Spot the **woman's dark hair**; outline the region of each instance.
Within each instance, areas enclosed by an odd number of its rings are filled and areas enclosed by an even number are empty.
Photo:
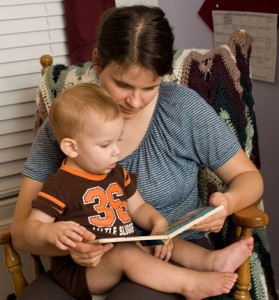
[[[172,73],[172,66],[174,50],[173,48],[174,38],[171,26],[165,16],[165,14],[159,7],[151,7],[140,5],[134,5],[136,6],[112,8],[105,12],[101,19],[98,29],[98,37],[96,46],[100,57],[100,67],[103,68],[113,61],[118,64],[121,68],[127,68],[133,64],[137,64],[152,71],[158,76],[162,76],[166,74]]]

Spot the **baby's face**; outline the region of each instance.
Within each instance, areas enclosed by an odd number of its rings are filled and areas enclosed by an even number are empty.
[[[77,141],[77,150],[78,154],[75,160],[81,170],[82,169],[88,173],[99,174],[105,174],[110,172],[116,165],[120,158],[121,151],[120,150],[120,142],[123,131],[124,121],[122,115],[113,120],[106,120],[94,113],[94,116],[90,117],[90,122],[87,122]]]

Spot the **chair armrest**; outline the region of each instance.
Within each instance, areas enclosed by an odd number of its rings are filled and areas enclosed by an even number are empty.
[[[1,226],[0,229],[0,244],[2,245],[6,243],[10,243],[12,241],[10,233],[10,227],[8,226]]]
[[[8,226],[4,226],[0,227],[0,244],[3,245],[5,258],[4,260],[7,268],[10,273],[11,273],[12,277],[16,296],[18,296],[23,290],[27,285],[27,282],[22,272],[22,265],[20,257],[14,248],[12,244],[12,240],[10,232],[10,227]]]
[[[232,218],[235,225],[243,227],[254,228],[263,227],[267,225],[268,223],[268,214],[265,212],[259,209],[253,205],[250,206],[237,212],[233,214]]]

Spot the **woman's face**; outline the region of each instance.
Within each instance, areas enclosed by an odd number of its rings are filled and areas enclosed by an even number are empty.
[[[134,65],[125,70],[121,69],[116,63],[110,63],[99,73],[100,83],[110,94],[117,103],[123,115],[124,119],[131,119],[134,117],[150,103],[154,100],[155,102],[158,95],[160,84],[163,78],[154,76],[154,72],[136,65]]]

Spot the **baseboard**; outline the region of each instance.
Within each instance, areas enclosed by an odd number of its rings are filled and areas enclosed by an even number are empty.
[[[17,200],[17,196],[15,196],[4,200],[0,200],[0,226],[11,224],[12,219],[14,212]]]

